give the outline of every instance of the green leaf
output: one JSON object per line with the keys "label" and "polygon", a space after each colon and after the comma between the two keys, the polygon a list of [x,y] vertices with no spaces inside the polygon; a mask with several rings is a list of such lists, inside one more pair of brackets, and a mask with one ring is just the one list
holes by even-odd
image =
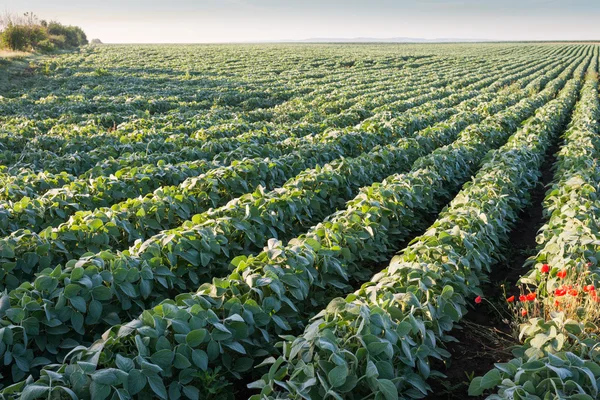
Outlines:
{"label": "green leaf", "polygon": [[199,389],[193,386],[184,386],[183,388],[183,392],[185,396],[191,400],[198,400],[200,396],[200,392]]}
{"label": "green leaf", "polygon": [[120,355],[121,354],[117,354],[116,357],[116,364],[118,368],[126,372],[130,371],[134,368],[134,364],[133,360],[130,359]]}
{"label": "green leaf", "polygon": [[186,343],[191,347],[196,347],[200,345],[204,340],[207,335],[208,331],[206,329],[200,328],[202,329],[197,329],[190,332],[186,335]]}
{"label": "green leaf", "polygon": [[148,377],[148,382],[150,386],[154,393],[162,399],[167,399],[167,391],[162,379],[158,376],[157,375],[153,375]]}
{"label": "green leaf", "polygon": [[339,365],[330,370],[328,374],[328,379],[333,388],[341,386],[345,383],[348,373],[348,369],[346,364],[342,364],[344,365]]}
{"label": "green leaf", "polygon": [[133,396],[141,391],[146,385],[147,380],[146,377],[140,370],[134,369],[129,372],[127,383],[128,385],[128,390],[129,394]]}
{"label": "green leaf", "polygon": [[48,392],[50,388],[46,386],[37,385],[33,384],[31,385],[27,385],[23,390],[20,396],[20,400],[28,400],[37,399],[41,397],[46,397]]}
{"label": "green leaf", "polygon": [[482,377],[475,377],[471,382],[468,389],[468,395],[471,396],[480,396],[483,394],[484,390],[481,386]]}
{"label": "green leaf", "polygon": [[88,223],[88,226],[93,230],[91,231],[96,231],[102,227],[103,225],[103,221],[100,219],[97,218]]}
{"label": "green leaf", "polygon": [[107,385],[94,381],[92,381],[90,385],[90,391],[91,397],[95,400],[103,400],[107,398],[110,394],[111,388],[109,385]]}
{"label": "green leaf", "polygon": [[174,367],[181,370],[190,367],[191,365],[190,361],[184,356],[181,354],[175,354],[175,356]]}
{"label": "green leaf", "polygon": [[108,370],[99,370],[95,372],[91,375],[91,377],[92,381],[96,382],[99,384],[106,385],[110,385],[114,384],[117,379],[117,376],[112,371]]}
{"label": "green leaf", "polygon": [[107,287],[102,285],[100,286],[94,287],[92,290],[92,294],[94,298],[95,299],[99,301],[107,301],[111,299],[112,297],[111,290]]}
{"label": "green leaf", "polygon": [[385,379],[378,379],[377,381],[379,388],[379,389],[384,396],[386,400],[398,400],[399,398],[398,394],[398,390],[392,381]]}
{"label": "green leaf", "polygon": [[208,369],[208,357],[207,353],[203,350],[199,350],[197,349],[192,351],[192,359],[195,365],[202,370],[205,371]]}
{"label": "green leaf", "polygon": [[485,390],[490,389],[500,384],[502,380],[501,376],[500,371],[496,369],[489,370],[482,378],[480,383],[480,387]]}
{"label": "green leaf", "polygon": [[168,349],[164,349],[155,353],[150,357],[153,363],[159,366],[163,369],[168,369],[173,361],[174,356],[174,352]]}
{"label": "green leaf", "polygon": [[85,300],[81,297],[79,296],[75,296],[69,300],[74,308],[78,311],[82,313],[86,313],[86,304]]}
{"label": "green leaf", "polygon": [[443,288],[441,296],[445,299],[448,300],[453,296],[454,292],[453,286],[447,285]]}

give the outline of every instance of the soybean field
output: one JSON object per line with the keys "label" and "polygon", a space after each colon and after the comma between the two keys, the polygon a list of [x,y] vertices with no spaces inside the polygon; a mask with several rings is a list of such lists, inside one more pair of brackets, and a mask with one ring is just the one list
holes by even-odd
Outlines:
{"label": "soybean field", "polygon": [[422,399],[600,399],[600,316],[596,288],[600,283],[600,156],[598,75],[600,46],[586,43],[493,43],[479,44],[92,45],[55,55],[38,55],[0,67],[0,263],[0,399]]}

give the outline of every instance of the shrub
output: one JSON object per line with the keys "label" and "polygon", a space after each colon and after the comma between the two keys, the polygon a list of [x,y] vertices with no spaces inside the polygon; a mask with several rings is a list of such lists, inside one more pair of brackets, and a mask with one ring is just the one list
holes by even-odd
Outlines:
{"label": "shrub", "polygon": [[11,25],[6,28],[1,34],[0,38],[3,46],[16,51],[24,51],[29,49],[29,44],[28,40],[27,27],[20,25]]}
{"label": "shrub", "polygon": [[43,51],[52,51],[58,49],[74,48],[88,43],[86,35],[80,27],[63,25],[55,21],[48,22],[44,21],[37,23],[37,20],[32,20],[26,23],[18,23],[10,22],[0,34],[0,45],[11,50],[22,51],[36,50]]}

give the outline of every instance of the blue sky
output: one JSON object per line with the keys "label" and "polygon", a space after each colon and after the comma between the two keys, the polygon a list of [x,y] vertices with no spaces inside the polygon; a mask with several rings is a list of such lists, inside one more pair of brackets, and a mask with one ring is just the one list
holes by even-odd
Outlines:
{"label": "blue sky", "polygon": [[22,12],[31,11],[41,17],[82,26],[90,38],[98,37],[105,42],[153,42],[221,42],[301,39],[319,37],[337,38],[368,37],[384,38],[393,37],[446,38],[513,40],[573,40],[600,39],[600,0],[413,0],[372,0],[368,1],[350,0],[340,1],[322,0],[184,0],[0,0],[0,11]]}

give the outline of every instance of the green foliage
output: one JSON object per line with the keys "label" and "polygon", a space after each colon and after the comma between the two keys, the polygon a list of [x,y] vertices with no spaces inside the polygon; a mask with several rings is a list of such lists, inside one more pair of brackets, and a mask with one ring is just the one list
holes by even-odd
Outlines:
{"label": "green foliage", "polygon": [[[428,394],[427,378],[437,375],[429,360],[449,356],[441,344],[466,311],[467,299],[476,294],[527,197],[525,192],[537,182],[542,156],[574,102],[591,46],[564,46],[452,47],[419,47],[387,47],[277,47],[277,54],[261,48],[194,46],[99,46],[41,61],[29,88],[12,88],[0,101],[0,162],[8,166],[0,171],[0,267],[0,358],[3,374],[2,398],[239,398],[234,388],[263,376],[250,387],[268,397],[371,397],[379,399],[419,398]],[[383,272],[371,279],[374,265],[389,259],[399,244],[426,227],[442,211],[437,221]],[[502,372],[493,372],[473,384],[493,388]],[[53,28],[53,37],[67,43],[67,34]],[[475,173],[475,177],[445,209],[445,205]],[[350,289],[372,279],[353,294]],[[556,329],[552,341],[566,334]]]}
{"label": "green foliage", "polygon": [[15,24],[11,23],[0,32],[0,44],[8,49],[18,51],[36,51],[49,52],[58,49],[66,49],[78,47],[88,43],[86,36],[81,28],[74,26],[66,26],[53,21],[48,24],[43,21],[39,24]]}
{"label": "green foliage", "polygon": [[[565,142],[558,154],[554,183],[548,192],[544,202],[549,220],[538,235],[539,253],[528,262],[532,265],[531,271],[520,279],[521,283],[537,289],[538,308],[542,311],[521,325],[519,338],[524,342],[513,351],[515,358],[507,363],[498,364],[482,378],[475,378],[468,391],[471,395],[480,395],[488,390],[495,391],[487,399],[528,399],[551,398],[592,399],[599,397],[600,361],[598,327],[595,319],[597,304],[593,300],[586,307],[584,299],[565,311],[559,311],[553,302],[563,303],[562,296],[554,296],[555,290],[561,286],[561,279],[556,278],[556,271],[563,270],[576,277],[577,285],[597,285],[600,280],[597,252],[600,241],[600,231],[595,217],[600,209],[600,202],[597,197],[597,189],[600,184],[600,176],[597,161],[600,148],[598,122],[600,111],[597,74],[598,60],[594,58],[581,97],[568,129],[563,135]],[[553,267],[549,274],[541,273],[540,266],[546,263]],[[485,377],[493,374],[495,380],[484,382]],[[577,288],[585,297],[590,295]]]}
{"label": "green foliage", "polygon": [[[465,146],[471,157],[462,162],[475,166],[484,155],[474,150],[483,144],[493,146],[509,139],[503,147],[490,153],[475,178],[459,193],[428,230],[392,260],[389,267],[376,275],[359,290],[343,298],[335,299],[313,319],[301,336],[285,338],[277,372],[272,376],[266,375],[252,386],[262,389],[259,397],[277,398],[283,394],[293,398],[321,398],[327,393],[342,396],[347,392],[367,394],[388,398],[387,381],[407,398],[424,398],[430,390],[425,380],[439,373],[431,370],[430,358],[443,359],[451,355],[439,345],[444,341],[453,340],[448,334],[466,312],[467,300],[481,294],[478,284],[485,276],[520,209],[524,207],[528,190],[536,185],[544,154],[575,102],[587,62],[578,65],[573,78],[555,99],[544,105],[559,90],[556,86],[548,88],[527,103],[522,101],[521,115],[506,112],[505,120],[490,118],[488,132],[484,134],[486,123],[479,124],[471,135],[467,135],[453,144]],[[349,370],[339,388],[327,376],[333,365],[344,366]],[[490,388],[501,381],[492,375],[477,380],[480,387]],[[508,138],[508,133],[518,127],[518,122],[534,111],[536,105],[542,105],[521,129]],[[565,80],[572,69],[566,69],[557,83]],[[504,136],[493,128],[498,126],[505,126]],[[447,169],[441,176],[453,176]],[[466,168],[460,165],[456,174]]]}

